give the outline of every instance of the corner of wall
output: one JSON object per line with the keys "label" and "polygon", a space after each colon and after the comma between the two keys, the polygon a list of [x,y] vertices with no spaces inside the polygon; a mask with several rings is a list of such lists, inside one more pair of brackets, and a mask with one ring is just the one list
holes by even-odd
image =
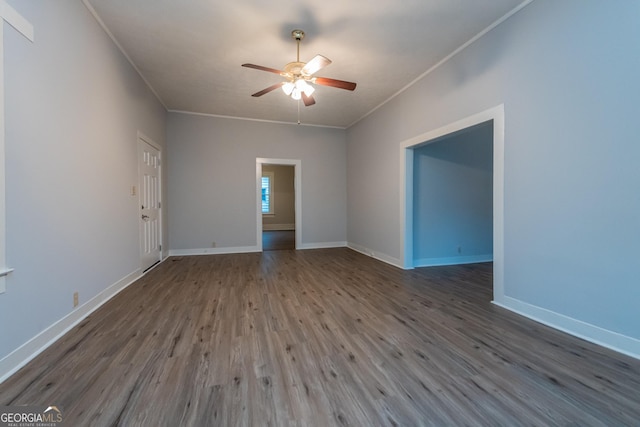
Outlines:
{"label": "corner of wall", "polygon": [[0,384],[59,339],[66,333],[82,321],[88,316],[120,292],[132,284],[143,275],[139,268],[132,272],[105,289],[93,298],[53,324],[32,338],[0,360]]}
{"label": "corner of wall", "polygon": [[404,269],[402,262],[397,258],[392,257],[386,254],[374,251],[364,246],[349,242],[348,241],[346,246],[355,251],[370,257],[386,263],[398,268]]}
{"label": "corner of wall", "polygon": [[640,340],[611,331],[602,328],[522,301],[517,299],[502,295],[496,295],[493,304],[540,323],[590,342],[615,351],[640,360]]}

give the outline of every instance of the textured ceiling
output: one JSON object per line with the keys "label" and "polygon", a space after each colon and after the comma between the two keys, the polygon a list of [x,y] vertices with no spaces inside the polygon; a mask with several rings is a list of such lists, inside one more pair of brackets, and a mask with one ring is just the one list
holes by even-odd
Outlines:
{"label": "textured ceiling", "polygon": [[300,28],[306,33],[300,49],[300,61],[307,61],[319,53],[334,61],[315,75],[356,82],[358,86],[354,92],[316,85],[316,104],[308,107],[300,105],[300,120],[306,124],[346,127],[359,120],[475,36],[527,1],[519,0],[321,0],[234,0],[83,0],[111,34],[167,108],[171,110],[253,119],[296,123],[298,116],[298,103],[277,90],[255,99],[251,94],[283,80],[279,75],[241,67],[242,63],[252,63],[278,69],[296,59],[296,45],[290,34],[293,29]]}

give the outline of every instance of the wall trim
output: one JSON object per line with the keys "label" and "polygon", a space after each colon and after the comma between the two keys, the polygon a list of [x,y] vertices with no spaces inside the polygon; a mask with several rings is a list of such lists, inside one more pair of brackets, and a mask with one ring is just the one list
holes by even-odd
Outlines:
{"label": "wall trim", "polygon": [[22,16],[12,7],[3,0],[0,3],[0,14],[1,18],[12,26],[16,30],[21,33],[24,37],[28,39],[29,41],[34,42],[34,29],[33,25]]}
{"label": "wall trim", "polygon": [[237,120],[242,120],[247,121],[267,123],[288,125],[303,126],[312,127],[329,128],[345,130],[347,127],[339,126],[326,125],[303,123],[291,122],[252,118],[235,116],[221,115],[209,113],[196,112],[181,110],[169,109],[168,112],[171,113],[191,115]]}
{"label": "wall trim", "polygon": [[5,176],[5,109],[4,100],[5,96],[4,77],[4,23],[6,22],[31,42],[34,42],[34,29],[32,24],[23,17],[13,8],[3,0],[0,0],[0,269],[3,273],[0,276],[0,295],[6,291],[6,275],[14,270],[6,266],[6,214],[5,197],[6,193]]}
{"label": "wall trim", "polygon": [[59,339],[88,316],[120,292],[136,281],[144,275],[141,270],[138,268],[102,291],[92,298],[42,331],[0,360],[0,384],[12,375]]}
{"label": "wall trim", "polygon": [[326,242],[308,243],[304,243],[300,245],[297,249],[305,250],[312,249],[336,248],[348,246],[346,241],[338,241],[336,242]]}
{"label": "wall trim", "polygon": [[291,231],[296,229],[295,224],[264,224],[263,222],[263,231]]}
{"label": "wall trim", "polygon": [[390,256],[386,254],[374,251],[364,246],[349,242],[347,242],[347,247],[355,251],[375,259],[386,263],[399,268],[403,268],[401,260]]}
{"label": "wall trim", "polygon": [[361,117],[346,127],[348,129],[367,117],[395,98],[409,89],[422,79],[436,70],[440,67],[445,64],[459,53],[471,45],[512,16],[518,12],[534,0],[524,0],[524,1],[480,32],[424,72],[388,98]]}
{"label": "wall trim", "polygon": [[162,99],[159,94],[151,85],[144,75],[133,61],[126,51],[111,32],[90,3],[89,0],[83,0],[81,1],[99,25],[107,35],[136,72],[151,92],[165,109],[167,111],[167,106]]}
{"label": "wall trim", "polygon": [[[205,255],[228,254],[251,253],[258,252],[262,252],[261,248],[257,246],[245,246],[241,247],[229,247],[190,249],[169,249],[169,256],[192,256]],[[336,242],[302,243],[296,249],[302,250],[313,249],[334,248],[347,246],[347,242],[341,241]]]}
{"label": "wall trim", "polygon": [[257,252],[261,252],[261,248],[258,246],[243,246],[239,247],[227,247],[205,248],[183,249],[169,249],[169,256],[182,256],[203,255],[226,254],[248,253]]}
{"label": "wall trim", "polygon": [[428,258],[416,259],[412,262],[414,267],[422,267],[441,266],[465,264],[480,263],[493,261],[493,253],[488,254],[465,256],[434,258]]}
{"label": "wall trim", "polygon": [[545,325],[601,346],[640,360],[640,340],[587,323],[522,301],[508,296],[503,296],[499,299],[492,301],[493,304],[518,314]]}

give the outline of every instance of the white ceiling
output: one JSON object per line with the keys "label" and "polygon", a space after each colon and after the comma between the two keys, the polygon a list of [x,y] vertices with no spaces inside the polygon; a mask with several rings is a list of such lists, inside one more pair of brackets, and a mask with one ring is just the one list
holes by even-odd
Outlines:
{"label": "white ceiling", "polygon": [[298,104],[279,89],[256,99],[251,94],[284,80],[276,74],[240,67],[244,62],[279,69],[296,58],[296,45],[290,34],[293,29],[300,28],[307,33],[300,48],[300,60],[306,62],[319,53],[334,61],[315,75],[356,82],[358,86],[354,92],[316,85],[316,104],[308,107],[300,105],[300,117],[303,124],[347,127],[365,116],[450,54],[497,21],[529,0],[233,0],[83,0],[111,34],[168,110],[294,123],[298,120]]}

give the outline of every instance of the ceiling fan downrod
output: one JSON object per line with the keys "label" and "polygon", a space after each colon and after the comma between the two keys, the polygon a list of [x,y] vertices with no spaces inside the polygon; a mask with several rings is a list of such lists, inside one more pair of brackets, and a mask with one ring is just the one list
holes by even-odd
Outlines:
{"label": "ceiling fan downrod", "polygon": [[300,41],[304,38],[305,34],[303,30],[298,29],[294,29],[291,33],[292,38],[297,41],[297,62],[300,62]]}

